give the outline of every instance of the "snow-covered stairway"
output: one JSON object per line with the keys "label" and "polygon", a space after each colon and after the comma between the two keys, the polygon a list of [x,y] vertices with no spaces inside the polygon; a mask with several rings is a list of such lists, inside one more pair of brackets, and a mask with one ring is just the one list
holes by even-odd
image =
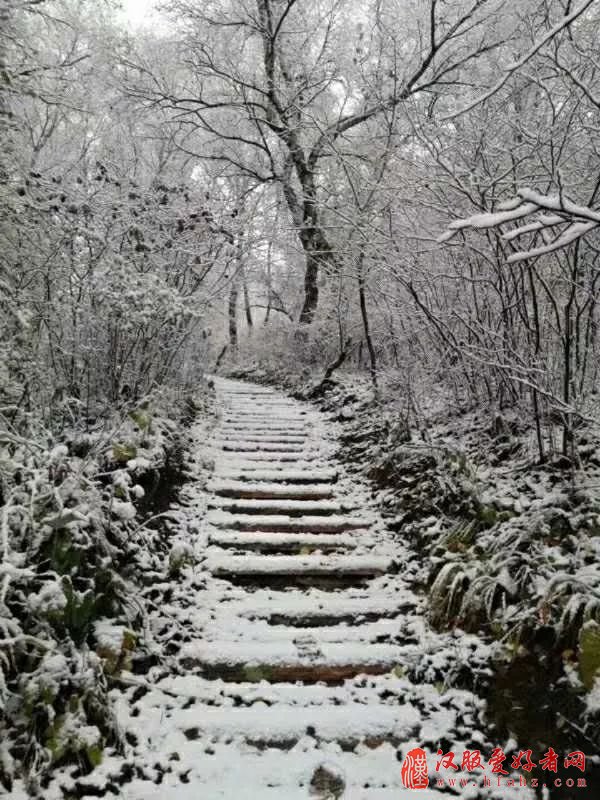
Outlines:
{"label": "snow-covered stairway", "polygon": [[[199,482],[191,480],[175,514],[181,521],[181,535],[194,545],[195,557],[166,588],[165,599],[151,622],[158,635],[169,638],[169,662],[156,665],[147,677],[119,695],[120,723],[127,734],[135,762],[147,765],[122,791],[126,800],[283,800],[342,797],[346,800],[390,800],[405,796],[399,761],[408,750],[419,745],[435,753],[440,741],[452,742],[456,735],[471,736],[468,729],[457,732],[457,709],[472,708],[472,696],[456,691],[441,695],[437,682],[458,658],[452,643],[440,649],[440,638],[426,629],[419,601],[405,580],[411,568],[407,550],[388,532],[365,486],[348,477],[334,457],[336,430],[318,410],[269,389],[240,382],[215,379],[220,421],[209,441],[200,425],[191,467]],[[432,683],[412,682],[408,676],[416,665]],[[442,797],[433,789],[424,800]],[[212,473],[203,484],[209,463]]]}
{"label": "snow-covered stairway", "polygon": [[[215,468],[207,487],[209,496],[198,549],[205,589],[195,595],[199,608],[188,610],[195,631],[176,653],[182,677],[162,682],[174,691],[184,690],[194,698],[168,714],[205,763],[204,742],[229,765],[243,783],[233,789],[222,774],[203,786],[202,797],[307,797],[315,768],[334,753],[343,771],[355,761],[354,778],[360,787],[400,785],[396,749],[416,733],[420,718],[417,709],[388,687],[399,680],[393,672],[415,654],[403,611],[415,602],[401,582],[388,546],[381,553],[382,531],[360,493],[345,479],[333,459],[324,416],[308,405],[287,398],[267,388],[221,379],[215,381],[221,420],[212,440],[206,443]],[[368,792],[345,797],[372,797]]]}
{"label": "snow-covered stairway", "polygon": [[[207,566],[213,578],[224,579],[221,604],[227,620],[218,613],[216,623],[207,629],[207,641],[193,643],[183,654],[187,665],[204,675],[231,681],[263,677],[271,681],[336,682],[362,674],[388,673],[398,663],[399,647],[386,641],[386,631],[375,624],[359,625],[348,635],[348,616],[361,619],[356,593],[361,591],[372,617],[373,598],[368,591],[369,580],[393,571],[393,559],[377,555],[367,516],[339,488],[337,471],[328,463],[317,413],[298,402],[281,396],[270,389],[221,379],[216,384],[223,419],[215,439],[214,495],[209,502]],[[253,614],[251,606],[256,595],[267,591],[274,612],[292,597],[296,597],[296,610],[283,625]],[[318,605],[329,607],[327,593],[336,601],[328,611],[328,625],[319,626],[314,614],[316,592],[322,597]],[[245,587],[233,603],[230,596],[237,586]],[[353,603],[351,615],[343,600]],[[304,621],[313,618],[309,628]]]}

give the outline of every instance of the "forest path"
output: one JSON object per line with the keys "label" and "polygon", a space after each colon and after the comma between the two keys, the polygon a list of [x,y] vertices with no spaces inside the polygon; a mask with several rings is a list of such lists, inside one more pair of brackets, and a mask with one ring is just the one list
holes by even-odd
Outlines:
{"label": "forest path", "polygon": [[[389,555],[379,555],[371,529],[371,520],[338,483],[338,469],[328,461],[320,435],[324,427],[316,412],[269,389],[230,381],[216,380],[223,415],[216,439],[217,456],[208,516],[208,568],[213,578],[224,579],[220,603],[229,601],[207,633],[210,640],[196,653],[195,664],[206,674],[226,680],[244,680],[251,674],[273,683],[296,680],[308,684],[337,682],[361,674],[384,674],[396,667],[400,653],[393,641],[395,606],[392,595],[370,588],[373,579],[390,574],[394,565]],[[366,737],[373,734],[368,725],[360,732]],[[264,744],[271,744],[268,731],[264,731]],[[341,739],[346,734],[345,725],[338,730]],[[306,731],[295,728],[299,739]],[[385,732],[394,735],[394,724]],[[267,591],[267,604],[261,597]]]}
{"label": "forest path", "polygon": [[[205,429],[197,430],[197,483],[192,480],[180,506],[181,523],[194,543],[196,565],[184,570],[151,624],[159,632],[173,630],[169,674],[158,668],[151,692],[132,689],[123,697],[121,723],[134,747],[134,760],[151,766],[125,787],[128,800],[178,799],[297,800],[310,797],[385,800],[402,796],[401,763],[403,754],[417,745],[435,753],[440,741],[451,742],[470,733],[463,720],[473,725],[473,695],[433,685],[464,657],[451,635],[444,642],[424,624],[422,603],[405,580],[412,567],[409,550],[385,526],[368,488],[335,462],[337,426],[313,407],[265,387],[215,378],[220,423],[207,442]],[[432,788],[426,798],[442,797]],[[210,480],[202,482],[209,464]]]}

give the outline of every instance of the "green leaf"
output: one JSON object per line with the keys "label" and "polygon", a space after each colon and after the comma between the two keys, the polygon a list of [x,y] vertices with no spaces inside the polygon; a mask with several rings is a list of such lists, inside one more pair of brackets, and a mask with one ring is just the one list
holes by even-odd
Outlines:
{"label": "green leaf", "polygon": [[135,446],[126,444],[115,443],[112,448],[114,460],[118,463],[124,463],[136,457],[137,449]]}
{"label": "green leaf", "polygon": [[103,753],[102,749],[100,745],[96,744],[86,748],[86,754],[89,762],[92,767],[96,767],[100,765],[102,761],[103,757]]}
{"label": "green leaf", "polygon": [[122,650],[127,651],[132,651],[135,649],[137,642],[137,638],[136,634],[132,631],[128,629],[124,629],[123,631]]}
{"label": "green leaf", "polygon": [[579,638],[579,669],[581,678],[586,689],[592,690],[596,677],[600,677],[600,624],[592,620],[584,624],[581,630]]}
{"label": "green leaf", "polygon": [[135,422],[142,432],[148,432],[151,424],[151,418],[149,414],[141,409],[139,409],[129,413],[130,418]]}

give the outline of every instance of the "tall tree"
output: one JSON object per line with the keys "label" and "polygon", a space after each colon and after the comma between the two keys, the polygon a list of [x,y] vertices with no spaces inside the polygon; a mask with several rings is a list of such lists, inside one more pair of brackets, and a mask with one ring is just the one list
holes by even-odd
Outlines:
{"label": "tall tree", "polygon": [[138,65],[148,80],[139,93],[171,109],[191,127],[186,146],[204,158],[216,159],[262,182],[276,181],[281,187],[305,257],[304,291],[298,320],[303,324],[312,322],[318,305],[320,271],[324,266],[335,266],[336,255],[323,221],[322,209],[328,194],[326,161],[336,157],[338,145],[367,121],[419,94],[452,84],[461,68],[503,43],[491,21],[504,11],[505,0],[478,0],[441,3],[436,0],[417,4],[372,2],[366,7],[355,0],[306,1],[207,2],[200,7],[189,0],[173,0],[167,6],[179,20],[185,20],[188,33],[182,33],[182,59],[191,69],[177,79],[160,77],[146,65]]}

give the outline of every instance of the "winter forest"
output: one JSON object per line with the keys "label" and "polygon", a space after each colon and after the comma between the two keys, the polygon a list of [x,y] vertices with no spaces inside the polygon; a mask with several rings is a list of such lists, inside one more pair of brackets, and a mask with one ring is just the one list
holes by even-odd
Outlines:
{"label": "winter forest", "polygon": [[0,0],[0,796],[54,800],[101,797],[137,800],[461,799],[592,800],[600,787],[600,0],[156,0]]}

